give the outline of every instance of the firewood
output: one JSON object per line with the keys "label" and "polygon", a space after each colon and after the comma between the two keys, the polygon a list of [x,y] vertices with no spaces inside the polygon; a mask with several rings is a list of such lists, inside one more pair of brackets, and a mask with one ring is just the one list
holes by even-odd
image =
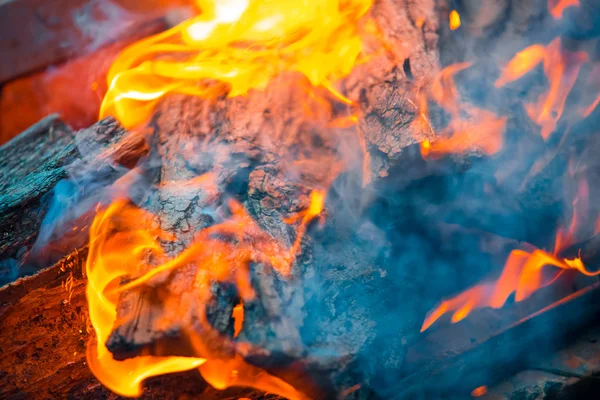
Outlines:
{"label": "firewood", "polygon": [[[62,120],[76,129],[86,128],[96,122],[103,94],[107,91],[105,78],[108,70],[119,52],[136,41],[148,36],[162,31],[169,26],[162,20],[154,20],[141,25],[136,25],[119,37],[118,41],[106,45],[90,54],[84,55],[74,60],[70,60],[47,71],[47,69],[3,83],[0,93],[0,144],[4,143],[50,113],[60,114]],[[5,56],[12,59],[10,52]],[[51,51],[46,46],[44,51]],[[5,26],[13,27],[13,23]]]}
{"label": "firewood", "polygon": [[[50,1],[30,0],[8,0],[0,3],[0,46],[4,56],[12,61],[0,64],[0,84],[28,73],[61,63],[68,59],[89,53],[130,33],[144,28],[147,23],[164,16],[166,3],[160,0],[145,1],[142,5],[132,0],[115,0],[101,5],[89,0],[54,0]],[[186,6],[187,2],[179,0],[174,0],[167,5]]]}
{"label": "firewood", "polygon": [[[93,339],[93,330],[89,324],[85,294],[86,280],[83,272],[88,248],[84,248],[69,255],[56,264],[32,276],[23,278],[0,289],[0,374],[0,397],[8,399],[28,398],[33,399],[67,398],[74,399],[104,398],[113,400],[122,399],[101,385],[93,375],[86,362],[86,344]],[[201,378],[197,371],[154,378],[147,382],[142,399],[169,398],[175,393],[179,396],[199,397],[211,400],[233,400],[243,397],[262,398],[263,394],[254,390],[241,388],[219,391],[208,386]]]}
{"label": "firewood", "polygon": [[[54,115],[42,120],[14,139],[0,148],[4,162],[0,173],[2,177],[2,197],[0,204],[2,215],[0,243],[0,253],[3,259],[11,257],[19,257],[16,253],[23,246],[38,232],[43,215],[40,215],[39,202],[42,196],[51,190],[58,181],[66,176],[62,167],[70,162],[75,156],[76,150],[73,144],[74,132]],[[23,186],[22,182],[32,182]],[[31,207],[27,207],[31,202],[35,204]]]}
{"label": "firewood", "polygon": [[[214,223],[214,210],[224,207],[228,196],[240,200],[264,233],[288,249],[296,239],[296,232],[282,220],[307,208],[311,189],[329,189],[324,226],[320,232],[316,222],[309,226],[288,280],[259,262],[251,266],[251,281],[256,297],[244,303],[244,327],[235,339],[232,312],[241,294],[229,285],[214,283],[212,301],[207,306],[208,321],[221,334],[210,355],[216,358],[231,356],[232,343],[249,343],[254,350],[243,354],[245,361],[285,379],[313,398],[328,398],[361,384],[352,396],[366,397],[384,380],[404,371],[407,348],[417,341],[419,327],[427,305],[417,304],[422,293],[415,276],[403,271],[429,267],[428,258],[400,258],[398,253],[389,252],[389,240],[404,241],[404,237],[391,238],[385,228],[403,224],[417,226],[437,219],[431,214],[423,222],[419,207],[407,206],[408,219],[383,224],[363,208],[374,200],[356,195],[366,183],[366,194],[388,198],[376,191],[386,175],[394,175],[409,163],[416,143],[432,133],[411,125],[418,114],[416,89],[439,71],[436,3],[432,1],[381,0],[372,10],[387,44],[386,53],[355,69],[342,88],[357,108],[359,130],[351,127],[344,132],[354,135],[346,143],[340,134],[327,135],[321,120],[306,121],[298,106],[305,98],[295,85],[295,77],[284,76],[261,92],[253,91],[246,97],[222,98],[211,101],[178,95],[166,98],[157,108],[148,133],[148,165],[155,169],[150,192],[142,205],[156,216],[156,225],[175,236],[177,240],[164,244],[169,255],[175,256],[189,246],[195,234]],[[193,270],[182,269],[122,293],[117,309],[117,322],[106,345],[116,359],[126,359],[142,354],[199,356],[187,336],[202,311],[193,300]],[[205,173],[210,174],[215,188],[185,191],[189,181]],[[146,149],[135,139],[128,146],[126,165],[132,166]],[[179,307],[168,307],[157,293],[173,295]],[[518,202],[506,211],[525,215]],[[406,178],[398,187],[415,187],[425,183],[410,184]],[[425,167],[423,176],[435,180],[437,176]],[[317,113],[321,118],[339,110],[334,108]],[[468,168],[463,157],[454,171]],[[411,388],[415,381],[414,374],[404,380]],[[369,161],[366,175],[360,168],[363,160]],[[304,146],[311,151],[310,157],[302,157]],[[296,171],[289,166],[295,162],[302,165]],[[360,154],[362,137],[367,151]],[[73,148],[69,163],[78,155]],[[455,199],[456,210],[460,210],[460,199]],[[357,155],[355,160],[348,160],[348,153]],[[121,156],[119,149],[112,149],[113,155]],[[402,249],[411,250],[409,240]],[[423,200],[416,196],[406,202]],[[395,197],[403,193],[396,187]],[[425,247],[428,256],[435,252]]]}
{"label": "firewood", "polygon": [[[69,168],[91,169],[118,164],[132,167],[145,150],[144,138],[142,133],[127,134],[114,119],[109,118],[99,122],[88,129],[75,133],[55,115],[46,118],[0,148],[0,156],[4,162],[0,170],[2,195],[0,195],[0,260],[14,267],[27,261],[28,254],[38,234],[48,206],[48,195],[59,181],[68,177]],[[80,235],[84,242],[85,244],[85,235]],[[72,247],[66,250],[66,254],[71,251]],[[14,268],[9,274],[15,274]]]}
{"label": "firewood", "polygon": [[[403,316],[407,321],[392,335],[383,333],[385,306],[368,300],[376,291],[400,292],[398,302],[417,297],[418,289],[407,280],[384,278],[391,268],[377,269],[388,239],[381,229],[363,218],[360,201],[354,206],[344,197],[360,191],[361,183],[353,169],[334,183],[323,235],[312,229],[293,268],[292,278],[287,281],[276,274],[267,274],[268,266],[254,265],[252,282],[257,295],[255,300],[244,303],[244,327],[236,340],[250,343],[260,349],[263,354],[245,354],[246,360],[278,376],[295,375],[290,382],[308,393],[306,382],[316,382],[319,390],[311,395],[339,393],[357,383],[354,379],[370,381],[384,368],[400,370],[405,358],[405,347],[418,336],[419,317],[426,312],[411,302]],[[311,136],[293,104],[302,100],[285,77],[267,87],[266,92],[250,92],[246,98],[218,99],[214,102],[176,96],[166,99],[156,110],[152,123],[154,139],[150,157],[161,166],[157,186],[172,182],[182,182],[206,172],[215,174],[219,195],[229,192],[241,201],[264,231],[288,247],[294,241],[294,231],[281,220],[306,206],[309,193],[314,187],[329,187],[327,161],[319,165],[319,154],[325,161],[337,156],[334,138],[322,137],[316,159],[293,179],[286,175],[286,153],[291,145],[310,143]],[[417,142],[430,132],[415,130],[411,123],[418,113],[415,88],[437,72],[437,20],[433,2],[384,1],[374,5],[373,14],[390,44],[387,54],[356,69],[346,81],[344,91],[359,109],[359,127],[369,154],[372,188],[389,173],[395,179]],[[118,308],[118,323],[106,345],[118,360],[142,354],[202,356],[193,352],[186,334],[196,316],[193,310],[181,320],[179,310],[165,306],[154,283],[135,288],[122,295]],[[144,205],[155,214],[159,225],[165,230],[177,233],[177,241],[166,249],[173,257],[190,244],[194,234],[213,223],[210,214],[204,211],[220,201],[208,193],[196,191],[193,195],[157,190]],[[234,341],[232,311],[240,296],[226,286],[216,285],[214,304],[209,304],[209,319],[227,340]],[[188,310],[192,271],[174,271],[159,283]],[[519,202],[503,203],[508,197],[497,197],[497,205],[506,212],[487,222],[492,226],[506,215],[515,215],[515,219],[528,216]],[[367,363],[361,378],[354,378],[353,371],[360,354],[369,350],[379,351],[386,355]],[[313,330],[310,343],[306,343],[302,331],[308,324]],[[352,310],[352,295],[359,296],[363,308]],[[334,245],[325,238],[329,233],[336,239]],[[456,211],[465,207],[456,198]],[[402,199],[403,192],[396,190],[394,197]],[[318,357],[319,351],[333,356]],[[337,307],[348,311],[336,313]],[[343,273],[332,273],[338,267]]]}
{"label": "firewood", "polygon": [[[466,396],[474,389],[483,385],[492,385],[509,375],[534,366],[557,350],[567,345],[575,332],[588,327],[596,320],[595,316],[600,308],[600,283],[595,283],[520,319],[495,329],[474,333],[469,343],[461,346],[452,345],[453,329],[456,325],[447,326],[439,331],[438,348],[427,353],[427,338],[423,342],[424,348],[417,344],[411,350],[416,357],[411,365],[411,370],[404,376],[388,386],[384,395],[388,394],[389,398],[408,399],[418,396],[433,397],[452,394],[458,398]],[[511,307],[518,310],[525,303],[517,303]],[[429,355],[419,361],[419,352]],[[545,329],[552,325],[554,329]]]}
{"label": "firewood", "polygon": [[[339,246],[316,245],[307,237],[289,280],[267,272],[268,266],[254,265],[252,280],[257,299],[244,304],[244,328],[236,340],[249,343],[261,349],[262,354],[246,354],[246,360],[279,376],[287,376],[292,384],[316,397],[341,392],[357,383],[351,372],[361,352],[381,346],[383,341],[389,339],[386,351],[397,366],[403,363],[405,342],[417,336],[420,310],[414,309],[402,330],[375,340],[378,324],[383,324],[381,305],[368,303],[365,309],[351,310],[351,292],[374,293],[380,284],[387,293],[397,290],[396,283],[375,266],[386,235],[360,217],[360,198],[357,204],[337,215],[330,208],[326,232],[340,234]],[[151,157],[160,166],[159,187],[169,182],[182,182],[206,172],[215,174],[219,194],[228,193],[242,202],[263,230],[287,247],[294,243],[294,231],[281,220],[307,207],[310,190],[319,187],[327,188],[336,174],[331,165],[331,158],[340,157],[335,136],[312,134],[297,106],[303,99],[290,77],[283,77],[262,92],[253,91],[244,98],[218,99],[214,102],[179,96],[168,97],[154,112]],[[436,37],[437,21],[434,2],[377,2],[373,12],[389,45],[387,53],[358,68],[346,81],[345,92],[359,107],[359,130],[364,136],[371,160],[367,180],[376,181],[387,174],[403,153],[426,133],[416,132],[410,123],[418,113],[415,87],[437,72]],[[142,354],[199,356],[192,353],[186,333],[195,317],[190,311],[181,319],[181,311],[163,304],[154,283],[133,289],[122,295],[118,308],[118,321],[106,345],[117,360]],[[176,234],[177,240],[166,249],[174,256],[189,245],[194,234],[213,223],[207,210],[219,200],[204,192],[189,194],[157,190],[144,205],[156,215],[160,227]],[[238,293],[218,284],[214,291],[219,294],[208,307],[210,322],[232,341],[233,330],[232,309],[239,300]],[[357,161],[343,180],[334,184],[339,210],[347,206],[343,196],[356,194],[361,188],[359,139],[352,138]],[[192,271],[174,272],[163,280],[165,290],[187,310]],[[286,154],[292,145],[309,143],[316,136],[322,144],[310,149],[315,159],[307,160],[296,176],[288,173]],[[305,343],[300,329],[306,324],[314,325],[314,343]],[[319,304],[318,288],[321,283],[332,296],[327,305]],[[345,273],[330,275],[327,270],[341,267]],[[356,214],[356,221],[347,220],[345,211]],[[316,382],[317,390],[307,389],[307,382]],[[337,304],[349,313],[333,312]],[[380,366],[369,364],[374,375]],[[404,295],[410,297],[413,289],[406,288]],[[369,240],[377,241],[377,245],[368,246]],[[316,315],[306,316],[311,307]],[[318,121],[312,121],[318,133]],[[327,356],[318,357],[319,349]]]}

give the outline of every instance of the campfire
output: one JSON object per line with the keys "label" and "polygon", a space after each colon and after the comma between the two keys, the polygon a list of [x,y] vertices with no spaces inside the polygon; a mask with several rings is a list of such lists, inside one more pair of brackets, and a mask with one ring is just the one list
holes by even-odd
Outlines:
{"label": "campfire", "polygon": [[[14,116],[8,112],[40,86],[60,100],[53,113],[2,145],[0,243],[1,351],[7,354],[0,370],[1,396],[80,398],[103,396],[156,397],[257,398],[272,395],[288,399],[482,397],[493,385],[564,346],[570,336],[592,325],[600,308],[599,255],[600,209],[595,204],[599,166],[595,152],[598,109],[597,5],[592,1],[462,1],[338,0],[272,1],[244,0],[152,1],[143,6],[115,0],[106,4],[109,30],[136,33],[96,37],[99,44],[46,71],[25,63],[1,70],[0,125],[10,120],[4,133],[47,111],[47,106]],[[66,75],[87,82],[80,93],[61,81]],[[16,15],[16,5],[0,5]]]}

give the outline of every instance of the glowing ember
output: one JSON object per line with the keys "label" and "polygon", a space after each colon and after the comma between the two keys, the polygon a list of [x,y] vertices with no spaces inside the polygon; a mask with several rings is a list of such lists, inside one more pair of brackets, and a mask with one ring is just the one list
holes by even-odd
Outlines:
{"label": "glowing ember", "polygon": [[372,4],[372,0],[330,0],[291,2],[283,1],[237,0],[218,1],[213,0],[195,0],[202,13],[172,29],[134,44],[124,51],[113,65],[108,75],[109,90],[103,102],[100,117],[115,115],[125,127],[134,126],[148,119],[156,102],[167,93],[175,92],[202,96],[211,98],[226,93],[230,96],[243,95],[251,89],[264,89],[271,80],[283,72],[295,72],[304,75],[312,85],[326,87],[338,98],[347,101],[333,86],[334,82],[350,73],[361,53],[363,47],[359,28],[365,25],[361,20]]}
{"label": "glowing ember", "polygon": [[556,20],[562,18],[564,10],[570,7],[579,6],[580,4],[579,0],[549,0],[548,5],[550,13]]}
{"label": "glowing ember", "polygon": [[460,15],[456,10],[452,10],[449,15],[449,26],[450,30],[454,30],[458,29],[461,25]]}
{"label": "glowing ember", "polygon": [[542,127],[541,135],[545,140],[555,129],[558,121],[562,115],[567,97],[575,83],[581,67],[589,58],[586,52],[572,52],[562,49],[559,37],[545,47],[537,44],[529,47],[518,53],[507,65],[495,84],[496,87],[500,87],[521,77],[536,67],[539,63],[543,63],[544,71],[549,81],[550,86],[547,92],[541,95],[536,103],[527,106],[527,111],[530,118]]}

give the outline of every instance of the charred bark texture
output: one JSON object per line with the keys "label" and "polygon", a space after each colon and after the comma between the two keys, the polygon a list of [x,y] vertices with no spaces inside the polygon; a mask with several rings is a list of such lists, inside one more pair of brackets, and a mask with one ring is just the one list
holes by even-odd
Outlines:
{"label": "charred bark texture", "polygon": [[3,161],[0,173],[0,190],[2,194],[0,198],[0,212],[2,216],[0,222],[0,255],[2,259],[19,257],[18,251],[35,236],[39,229],[42,218],[39,202],[42,196],[51,190],[58,181],[67,176],[63,168],[76,157],[76,150],[73,144],[75,135],[70,128],[60,121],[57,116],[49,116],[33,126],[19,136],[0,148],[1,156]]}

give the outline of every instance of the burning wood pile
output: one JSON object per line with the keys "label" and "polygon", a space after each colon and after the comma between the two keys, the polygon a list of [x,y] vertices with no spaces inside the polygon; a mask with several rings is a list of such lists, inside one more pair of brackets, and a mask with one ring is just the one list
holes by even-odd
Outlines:
{"label": "burning wood pile", "polygon": [[595,151],[599,84],[594,1],[482,1],[326,0],[312,1],[196,0],[192,17],[162,32],[138,40],[120,52],[108,71],[97,124],[77,132],[51,115],[1,147],[0,256],[4,283],[30,273],[0,290],[2,396],[85,398],[102,395],[171,397],[201,395],[207,398],[261,397],[263,392],[290,399],[347,398],[435,398],[447,393],[485,395],[485,386],[526,364],[535,343],[555,348],[566,334],[587,324],[600,308],[599,257],[600,208],[595,205],[599,167]]}

